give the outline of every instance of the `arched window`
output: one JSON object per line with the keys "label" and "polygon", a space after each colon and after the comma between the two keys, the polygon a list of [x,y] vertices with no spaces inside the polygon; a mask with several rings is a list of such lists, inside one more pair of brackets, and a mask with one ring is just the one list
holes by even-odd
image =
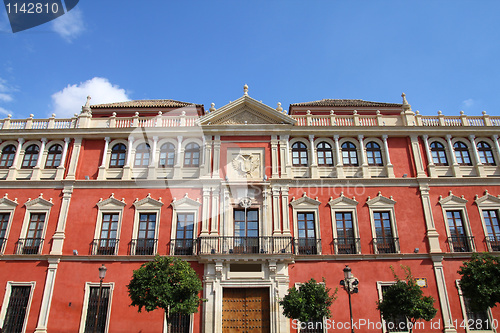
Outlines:
{"label": "arched window", "polygon": [[32,168],[36,165],[39,155],[39,146],[35,144],[32,144],[26,148],[22,164],[22,168],[23,168],[27,169]]}
{"label": "arched window", "polygon": [[149,144],[145,143],[142,143],[137,146],[135,153],[135,159],[134,166],[137,167],[147,167],[149,164],[150,152],[150,148]]}
{"label": "arched window", "polygon": [[333,159],[332,148],[330,144],[326,142],[320,142],[317,146],[317,151],[318,165],[321,166],[333,166]]}
{"label": "arched window", "polygon": [[341,145],[342,151],[343,165],[346,166],[358,166],[358,160],[356,146],[351,142],[346,142]]}
{"label": "arched window", "polygon": [[200,148],[198,144],[194,143],[188,143],[185,149],[184,156],[184,166],[187,167],[197,167],[199,166],[200,154]]}
{"label": "arched window", "polygon": [[45,166],[47,168],[57,168],[61,163],[62,153],[62,149],[61,145],[57,144],[55,144],[50,147],[48,151],[47,158]]}
{"label": "arched window", "polygon": [[367,142],[366,147],[367,161],[369,165],[378,166],[383,166],[383,163],[381,149],[379,145],[375,142]]}
{"label": "arched window", "polygon": [[4,169],[12,166],[16,151],[16,147],[13,145],[7,145],[7,146],[3,148],[2,153],[0,160],[0,168]]}
{"label": "arched window", "polygon": [[297,142],[292,145],[292,162],[293,166],[307,166],[308,164],[308,158],[307,147],[304,143],[300,142]]}
{"label": "arched window", "polygon": [[120,143],[113,146],[111,152],[110,164],[110,168],[120,168],[124,166],[125,162],[125,158],[127,150],[126,146],[124,144]]}
{"label": "arched window", "polygon": [[447,166],[448,164],[446,153],[444,146],[440,143],[436,141],[435,141],[430,144],[431,154],[433,161],[435,165]]}
{"label": "arched window", "polygon": [[162,145],[160,149],[159,164],[160,167],[173,167],[175,163],[175,146],[171,143],[166,143]]}
{"label": "arched window", "polygon": [[496,165],[493,155],[491,147],[488,143],[482,141],[477,144],[477,147],[479,155],[481,162],[482,163],[486,165]]}
{"label": "arched window", "polygon": [[454,149],[457,162],[460,165],[472,165],[470,158],[469,152],[467,146],[463,142],[457,141],[454,145]]}

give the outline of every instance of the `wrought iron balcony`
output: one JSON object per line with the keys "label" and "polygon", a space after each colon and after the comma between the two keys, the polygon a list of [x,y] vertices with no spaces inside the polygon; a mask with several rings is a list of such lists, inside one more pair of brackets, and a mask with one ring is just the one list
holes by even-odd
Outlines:
{"label": "wrought iron balcony", "polygon": [[342,237],[340,238],[334,238],[334,242],[335,250],[336,254],[355,254],[359,252],[358,250],[360,247],[360,238],[348,237]]}
{"label": "wrought iron balcony", "polygon": [[297,252],[297,254],[304,255],[313,255],[320,254],[321,252],[321,239],[299,238],[295,240],[295,245]]}
{"label": "wrought iron balcony", "polygon": [[42,247],[44,239],[42,238],[20,238],[18,241],[16,254],[39,254],[40,251]]}
{"label": "wrought iron balcony", "polygon": [[196,242],[194,239],[172,239],[170,245],[170,254],[177,255],[191,255],[196,254],[194,244],[195,246]]}
{"label": "wrought iron balcony", "polygon": [[131,255],[153,255],[156,253],[157,239],[139,238],[141,239],[133,239],[132,238],[130,251]]}
{"label": "wrought iron balcony", "polygon": [[110,238],[103,238],[101,239],[95,239],[93,240],[92,249],[92,254],[95,255],[115,255],[118,245],[119,241],[118,239]]}
{"label": "wrought iron balcony", "polygon": [[200,254],[281,254],[291,254],[294,252],[293,239],[292,237],[276,237],[272,236],[250,237],[224,236],[219,236],[213,237],[207,236],[198,238],[197,242],[198,252]]}
{"label": "wrought iron balcony", "polygon": [[448,238],[449,247],[451,252],[472,252],[474,247],[474,237],[472,236],[467,236],[461,235],[463,236],[452,236]]}
{"label": "wrought iron balcony", "polygon": [[487,242],[492,252],[493,251],[500,251],[500,237],[492,236],[488,236],[486,239]]}
{"label": "wrought iron balcony", "polygon": [[373,243],[375,252],[377,254],[379,254],[398,253],[399,249],[399,238],[395,237],[378,237],[373,239]]}

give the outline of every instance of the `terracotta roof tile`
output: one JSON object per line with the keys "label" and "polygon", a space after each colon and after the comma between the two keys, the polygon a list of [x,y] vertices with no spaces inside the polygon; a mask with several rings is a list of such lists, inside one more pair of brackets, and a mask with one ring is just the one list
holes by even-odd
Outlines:
{"label": "terracotta roof tile", "polygon": [[366,101],[359,99],[322,99],[322,100],[300,103],[295,103],[290,105],[291,107],[296,106],[315,106],[336,107],[402,107],[402,104],[394,103],[387,103]]}
{"label": "terracotta roof tile", "polygon": [[121,102],[91,105],[91,109],[121,108],[149,108],[158,107],[175,108],[189,106],[193,105],[196,106],[204,106],[201,105],[168,99],[157,99],[155,100],[138,100]]}

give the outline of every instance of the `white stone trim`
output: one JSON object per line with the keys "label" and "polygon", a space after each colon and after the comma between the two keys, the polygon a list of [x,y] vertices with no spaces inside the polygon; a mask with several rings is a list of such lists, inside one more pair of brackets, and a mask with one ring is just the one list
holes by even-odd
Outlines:
{"label": "white stone trim", "polygon": [[[382,287],[386,286],[390,286],[395,284],[397,282],[393,281],[378,281],[376,282],[377,286],[377,291],[379,299],[379,301],[382,301],[383,300],[383,296]],[[384,319],[381,313],[380,312],[380,316],[382,325],[382,331],[383,333],[387,333],[386,324]],[[403,331],[390,331],[394,333],[397,332],[402,332],[406,333],[409,331],[407,330]],[[408,322],[407,320],[407,324],[408,326]]]}
{"label": "white stone trim", "polygon": [[[90,297],[90,291],[91,287],[99,287],[100,283],[94,282],[86,282],[85,285],[84,295],[84,299],[82,309],[82,313],[80,323],[79,333],[85,333],[85,325],[87,314],[88,308],[88,304]],[[115,283],[111,282],[109,283],[103,283],[101,287],[109,287],[110,291],[108,305],[107,314],[107,318],[105,328],[105,333],[107,333],[109,329],[109,323],[111,315],[112,301],[113,292]]]}
{"label": "white stone trim", "polygon": [[[476,205],[478,209],[485,237],[489,237],[488,231],[486,225],[484,218],[483,211],[486,210],[495,210],[497,213],[497,219],[500,219],[500,197],[496,197],[488,193],[486,189],[484,196],[480,197],[476,194],[475,201]],[[492,249],[489,241],[486,241],[487,247],[491,253]]]}
{"label": "white stone trim", "polygon": [[[361,250],[360,245],[356,242],[356,238],[359,238],[359,228],[357,212],[356,208],[358,204],[354,196],[352,199],[344,196],[343,191],[338,198],[334,199],[330,196],[330,200],[328,203],[330,207],[331,215],[331,221],[332,225],[333,237],[335,239],[338,237],[336,221],[336,212],[340,212],[344,213],[348,212],[352,214],[352,220],[355,246],[356,254],[360,254]],[[334,243],[335,254],[338,254],[337,244]]]}
{"label": "white stone trim", "polygon": [[51,197],[49,201],[43,198],[43,193],[40,193],[39,197],[34,199],[28,198],[28,201],[24,204],[26,208],[23,224],[21,229],[20,238],[27,238],[27,234],[29,227],[30,220],[31,214],[39,214],[44,213],[45,217],[41,239],[45,239],[38,250],[38,253],[41,253],[45,244],[46,246],[46,233],[48,222],[49,224],[50,211],[53,205]]}
{"label": "white stone trim", "polygon": [[[439,198],[439,203],[441,206],[444,221],[446,228],[447,242],[451,236],[450,230],[447,217],[447,211],[460,211],[462,218],[462,226],[464,230],[466,237],[472,237],[472,233],[470,225],[470,222],[466,207],[467,200],[462,197],[458,197],[452,194],[451,190],[448,196],[444,198],[441,195]],[[469,246],[473,253],[476,251],[474,242],[469,240],[468,241]],[[450,247],[450,252],[454,252],[452,248]]]}
{"label": "white stone trim", "polygon": [[3,327],[4,322],[8,307],[13,286],[30,286],[30,293],[24,321],[22,331],[20,332],[25,333],[26,331],[27,321],[28,321],[32,300],[36,283],[35,281],[27,282],[23,282],[7,281],[6,286],[4,298],[0,314],[0,327]]}
{"label": "white stone trim", "polygon": [[8,193],[5,193],[4,197],[0,199],[0,213],[7,213],[9,214],[9,218],[6,229],[4,237],[4,241],[3,245],[4,246],[0,245],[0,255],[4,253],[5,248],[8,241],[11,227],[14,213],[16,208],[18,204],[17,199],[12,200],[8,198]]}
{"label": "white stone trim", "polygon": [[[314,213],[314,217],[315,237],[316,241],[321,240],[321,234],[319,208],[321,202],[308,197],[306,193],[304,192],[303,196],[295,201],[295,197],[292,197],[292,201],[289,203],[292,207],[293,213],[293,227],[295,239],[299,240],[298,233],[298,213]],[[317,246],[317,253],[319,256],[322,252],[322,246]],[[318,245],[318,242],[315,243]]]}
{"label": "white stone trim", "polygon": [[[465,332],[467,333],[471,332],[478,333],[482,333],[495,332],[497,331],[493,328],[490,330],[471,330],[469,327],[469,320],[467,314],[467,310],[465,305],[465,301],[460,285],[460,280],[456,279],[455,282],[460,302],[461,310],[463,318],[463,325],[456,325],[459,327],[464,328],[465,325]],[[490,325],[492,324],[493,317],[491,312],[491,308],[488,308],[486,311]]]}
{"label": "white stone trim", "polygon": [[[134,222],[133,226],[132,239],[138,239],[139,226],[140,222],[140,215],[144,213],[147,214],[153,213],[156,214],[156,219],[155,228],[154,239],[159,239],[159,230],[161,213],[161,209],[163,205],[163,202],[161,202],[161,196],[158,200],[152,199],[149,193],[144,199],[140,200],[137,197],[133,204],[135,208],[134,217]],[[157,253],[157,245],[155,242],[153,253]],[[131,255],[135,255],[135,253],[131,253]]]}
{"label": "white stone trim", "polygon": [[[374,212],[389,212],[390,221],[393,235],[391,236],[399,240],[394,244],[396,253],[400,253],[400,248],[398,231],[395,214],[395,207],[396,201],[392,200],[392,196],[389,198],[382,196],[381,192],[379,191],[378,195],[372,199],[368,197],[366,202],[367,206],[368,204],[370,217],[372,233],[372,240],[377,239],[374,217]],[[378,249],[376,243],[374,243],[374,250],[377,255],[378,253]]]}
{"label": "white stone trim", "polygon": [[184,197],[178,200],[174,199],[171,204],[173,208],[171,234],[170,239],[172,240],[176,239],[177,228],[178,216],[177,218],[178,213],[192,213],[194,216],[193,237],[193,241],[197,238],[198,234],[199,227],[200,221],[200,207],[202,204],[198,201],[196,201],[188,197],[187,192]]}
{"label": "white stone trim", "polygon": [[[122,226],[123,210],[126,204],[123,198],[121,201],[114,197],[114,193],[111,193],[110,197],[104,200],[101,198],[97,204],[98,208],[98,212],[95,231],[94,234],[94,239],[100,239],[101,237],[102,220],[103,214],[112,214],[117,213],[119,216],[118,220],[117,235],[116,239],[117,243],[115,249],[115,254],[117,254],[119,249],[120,244],[121,226]],[[92,252],[96,252],[94,248],[92,248]]]}

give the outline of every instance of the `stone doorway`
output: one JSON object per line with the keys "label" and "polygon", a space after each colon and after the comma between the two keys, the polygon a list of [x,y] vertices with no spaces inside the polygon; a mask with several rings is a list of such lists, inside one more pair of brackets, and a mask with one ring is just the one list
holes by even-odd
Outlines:
{"label": "stone doorway", "polygon": [[236,332],[245,333],[270,333],[270,311],[269,288],[223,288],[222,319],[222,333],[232,333]]}

